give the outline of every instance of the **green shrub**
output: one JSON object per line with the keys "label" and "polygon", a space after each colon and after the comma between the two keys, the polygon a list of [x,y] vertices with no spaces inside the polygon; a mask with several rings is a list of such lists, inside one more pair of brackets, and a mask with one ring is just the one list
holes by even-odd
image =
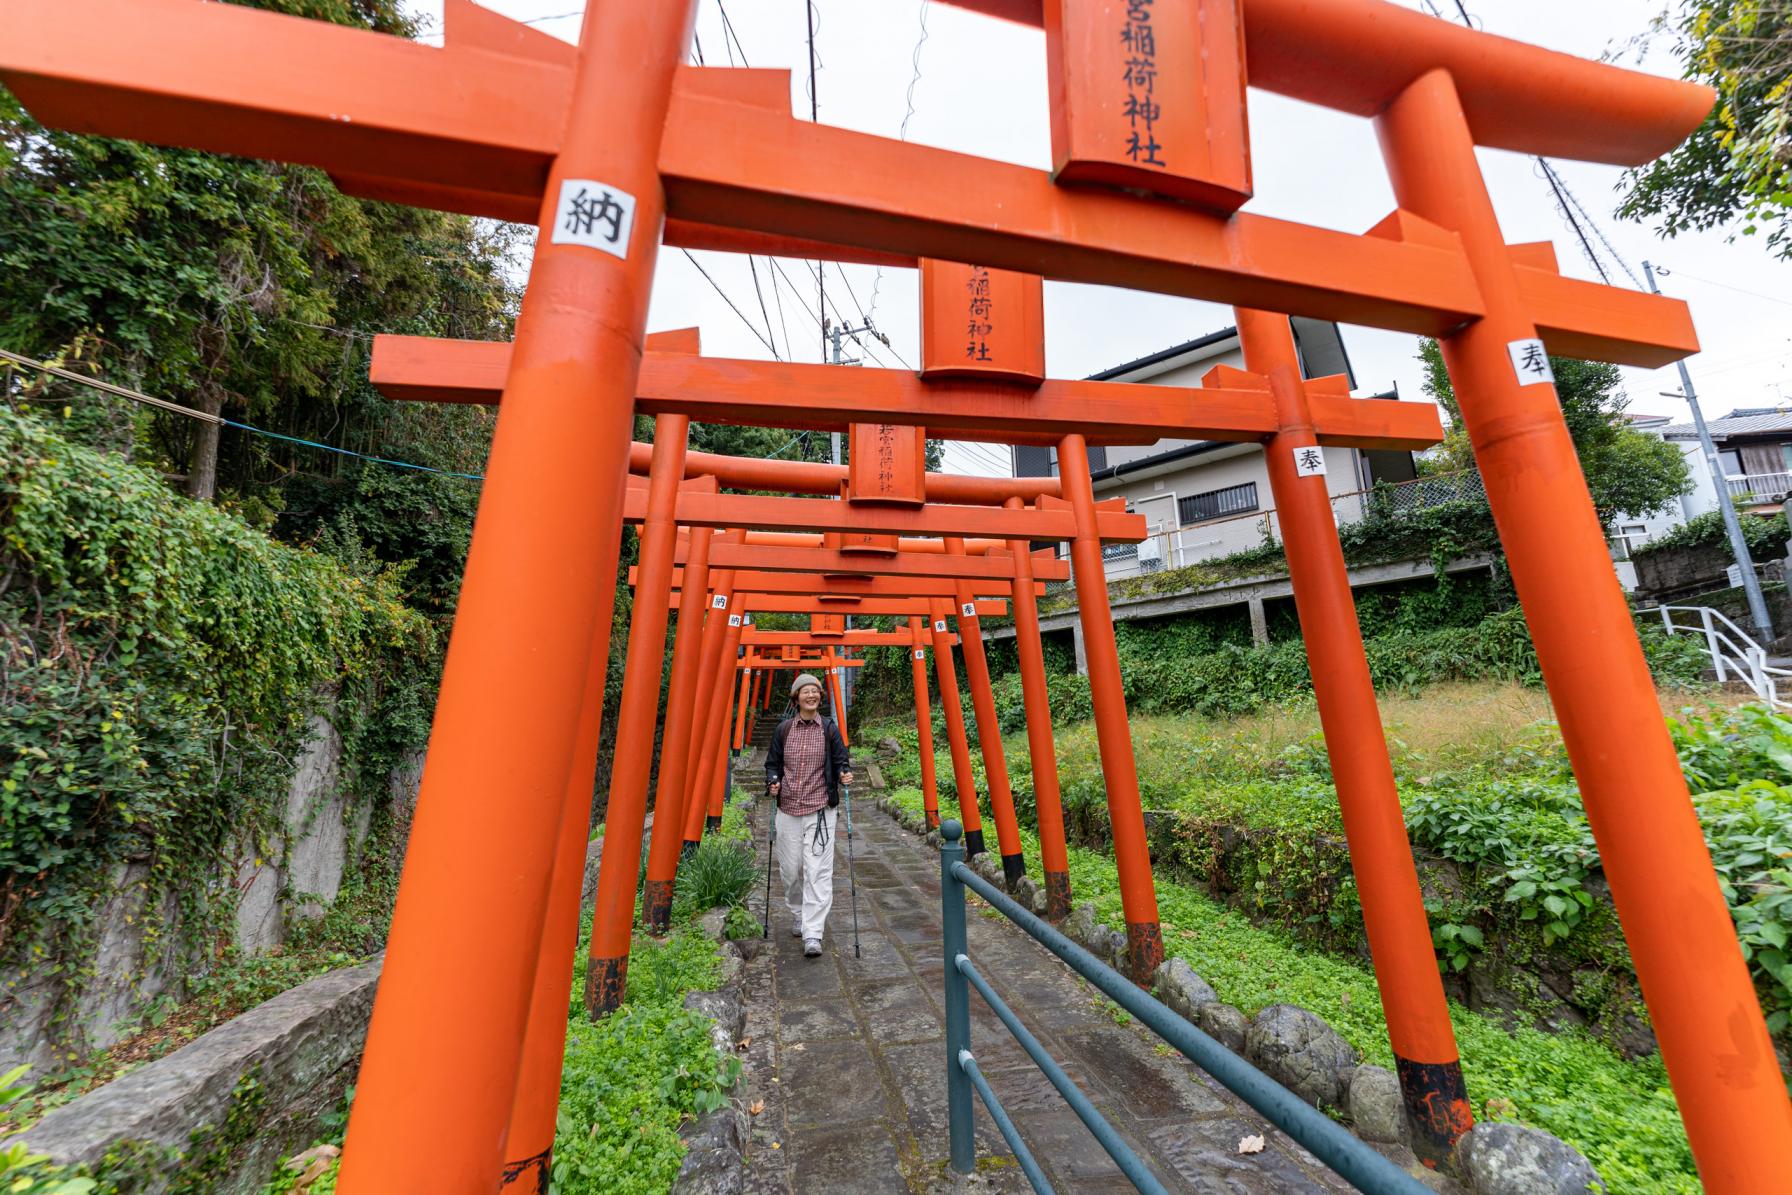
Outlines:
{"label": "green shrub", "polygon": [[[1662,535],[1632,550],[1634,556],[1646,556],[1671,550],[1727,544],[1727,533],[1721,511],[1713,510],[1692,518]],[[1787,515],[1783,512],[1765,516],[1738,512],[1739,524],[1752,556],[1776,556],[1784,554],[1789,538]]]}
{"label": "green shrub", "polygon": [[739,1069],[738,1059],[719,1057],[710,1039],[711,1019],[670,1002],[630,1003],[596,1023],[577,1017],[569,1024],[564,1075],[551,1174],[555,1191],[568,1195],[628,1193],[659,1195],[670,1187],[685,1153],[677,1128],[687,1116],[704,1114],[722,1105]]}
{"label": "green shrub", "polygon": [[743,902],[755,879],[757,868],[750,850],[738,842],[707,834],[694,854],[679,866],[674,899],[674,914],[683,919],[716,907],[730,907]]}

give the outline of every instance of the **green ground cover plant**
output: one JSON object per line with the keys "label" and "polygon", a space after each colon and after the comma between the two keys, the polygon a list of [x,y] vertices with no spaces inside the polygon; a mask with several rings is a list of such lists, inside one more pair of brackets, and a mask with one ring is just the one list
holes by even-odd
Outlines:
{"label": "green ground cover plant", "polygon": [[[1599,858],[1558,733],[1530,705],[1476,736],[1473,721],[1502,716],[1479,705],[1440,698],[1445,708],[1419,746],[1400,741],[1400,712],[1390,716],[1391,748],[1409,835],[1418,853],[1440,967],[1455,974],[1474,966],[1537,966],[1575,976],[1574,1008],[1614,1030],[1641,1011],[1628,956],[1599,872]],[[1362,948],[1362,924],[1328,760],[1310,709],[1287,719],[1296,725],[1279,736],[1263,732],[1278,716],[1226,721],[1181,717],[1134,718],[1132,726],[1142,801],[1159,815],[1153,832],[1154,856],[1262,922],[1273,923],[1308,944],[1347,954]],[[1667,719],[1772,1032],[1786,1033],[1792,1014],[1792,719],[1754,704],[1687,708]],[[1091,723],[1057,729],[1059,778],[1069,833],[1091,846],[1109,841],[1105,785]],[[1024,735],[1005,738],[1006,757],[1022,821],[1034,819],[1031,768]],[[907,748],[887,772],[897,784],[918,784],[912,725],[877,729]],[[936,768],[943,808],[950,809],[956,793],[949,755],[941,750]],[[1427,699],[1417,695],[1395,708],[1416,711]],[[1550,1019],[1543,1003],[1526,1008],[1538,1020]],[[981,760],[974,755],[973,767],[981,791]]]}

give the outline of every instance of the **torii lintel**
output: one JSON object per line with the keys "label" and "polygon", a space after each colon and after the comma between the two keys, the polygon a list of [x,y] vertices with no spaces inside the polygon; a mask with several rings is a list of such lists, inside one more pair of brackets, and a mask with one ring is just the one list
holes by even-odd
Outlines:
{"label": "torii lintel", "polygon": [[[681,67],[658,162],[670,217],[701,225],[958,261],[1438,336],[1486,311],[1459,243],[1342,233],[1244,213],[1226,216],[1118,193],[1058,187],[1045,172],[793,119],[786,72]],[[437,49],[374,33],[197,0],[12,0],[0,76],[42,120],[79,131],[318,165],[339,175],[376,179],[383,198],[513,219],[534,219],[566,115],[573,71],[562,51],[548,51],[492,13],[455,24],[467,42]],[[1472,51],[1498,45],[1507,60],[1539,70],[1531,95],[1553,99],[1550,121],[1484,119],[1491,145],[1543,135],[1564,156],[1639,163],[1670,147],[1696,125],[1711,101],[1707,89],[1569,58],[1481,33],[1467,40],[1419,36],[1414,61],[1459,73],[1466,94],[1508,96],[1488,81],[1501,71],[1475,71]],[[1521,293],[1551,351],[1656,367],[1697,350],[1684,304],[1518,267]],[[1366,98],[1346,77],[1365,57],[1306,58],[1297,25],[1312,20],[1312,3],[1249,4],[1252,80],[1285,80],[1292,93],[1357,112]],[[1377,0],[1328,0],[1323,27],[1393,19]],[[1004,212],[1000,228],[989,226],[988,210]]]}
{"label": "torii lintel", "polygon": [[[1066,433],[1082,434],[1092,444],[1152,443],[1168,437],[1260,442],[1277,431],[1275,406],[1263,384],[1192,390],[1187,387],[1079,380],[1048,380],[1036,387],[963,380],[925,380],[906,370],[859,367],[846,376],[833,365],[713,358],[650,349],[643,357],[636,408],[644,414],[683,414],[695,421],[840,431],[854,423],[920,424],[939,437],[1017,444],[1054,444]],[[511,355],[508,343],[381,335],[375,338],[369,377],[384,394],[393,399],[498,404]],[[1342,377],[1309,381],[1309,400],[1321,444],[1370,449],[1423,450],[1443,438],[1436,407],[1428,403],[1352,399]]]}

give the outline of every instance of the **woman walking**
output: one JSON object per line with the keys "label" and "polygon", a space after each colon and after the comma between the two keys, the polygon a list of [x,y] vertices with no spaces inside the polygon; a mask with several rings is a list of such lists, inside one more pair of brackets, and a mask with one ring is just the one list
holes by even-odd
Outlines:
{"label": "woman walking", "polygon": [[791,935],[803,939],[805,956],[819,957],[833,895],[834,832],[840,785],[853,783],[847,747],[835,721],[819,714],[823,690],[817,677],[803,672],[792,682],[791,691],[798,713],[781,721],[773,734],[766,760],[768,791],[777,800],[776,827],[778,865],[791,922]]}

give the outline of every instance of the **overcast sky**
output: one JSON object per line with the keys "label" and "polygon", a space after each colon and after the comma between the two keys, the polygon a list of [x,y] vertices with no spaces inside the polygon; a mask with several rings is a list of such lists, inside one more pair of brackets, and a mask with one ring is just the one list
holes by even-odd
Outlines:
{"label": "overcast sky", "polygon": [[[973,14],[934,0],[816,0],[821,121],[890,137],[902,131],[913,80],[908,140],[1044,169],[1051,165],[1042,33]],[[1614,219],[1620,169],[1559,161],[1556,167],[1602,234],[1639,275],[1644,257],[1673,271],[1661,285],[1689,302],[1705,351],[1689,363],[1708,415],[1736,407],[1792,402],[1792,265],[1771,260],[1756,239],[1699,233],[1663,243],[1647,228]],[[1245,210],[1352,232],[1364,232],[1395,206],[1370,122],[1252,90],[1250,120],[1255,196]],[[1048,370],[1053,376],[1079,377],[1231,324],[1227,307],[1144,293],[1047,281],[1045,301]],[[1490,31],[1588,57],[1611,56],[1660,74],[1679,74],[1664,41],[1639,55],[1630,44],[1660,10],[1660,0],[1470,0],[1470,13]],[[661,255],[650,319],[651,329],[701,326],[706,354],[766,359],[765,326],[745,257],[698,253],[704,268],[758,331],[752,331],[680,252]],[[805,8],[802,0],[699,0],[698,40],[707,63],[726,66],[733,43],[723,35],[723,7],[751,66],[791,68],[794,109],[808,112]],[[1508,243],[1553,240],[1564,273],[1596,278],[1531,158],[1483,149],[1481,161]],[[866,310],[893,345],[870,347],[888,365],[918,358],[918,296],[914,272],[845,266],[849,295],[832,265],[826,269],[830,308],[856,324]],[[798,360],[819,360],[815,278],[808,263],[785,261],[775,284],[760,258],[760,284],[779,354]],[[1420,398],[1415,339],[1408,335],[1347,326],[1344,334],[1361,394],[1397,387],[1404,398]],[[580,0],[486,0],[488,6],[572,42],[578,38]],[[1657,393],[1679,389],[1675,370],[1625,370],[1633,410],[1685,416],[1685,404]],[[1006,450],[952,446],[949,472],[1006,472]],[[413,11],[439,21],[440,0],[410,0]]]}

